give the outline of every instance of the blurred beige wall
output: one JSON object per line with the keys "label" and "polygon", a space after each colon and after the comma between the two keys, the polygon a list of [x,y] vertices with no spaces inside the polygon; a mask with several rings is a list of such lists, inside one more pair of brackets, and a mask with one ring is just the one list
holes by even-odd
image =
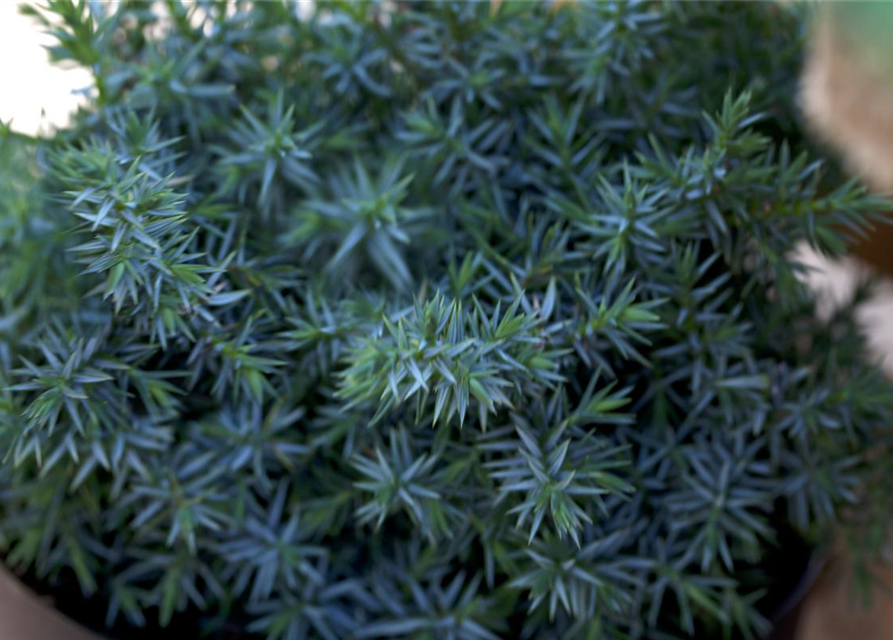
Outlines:
{"label": "blurred beige wall", "polygon": [[20,15],[18,10],[21,3],[10,0],[0,0],[0,89],[0,119],[5,123],[13,119],[13,129],[24,133],[33,134],[47,131],[53,126],[64,125],[80,98],[71,91],[90,85],[90,73],[84,69],[64,69],[50,65],[47,52],[42,46],[52,42],[52,38],[48,36],[29,18]]}

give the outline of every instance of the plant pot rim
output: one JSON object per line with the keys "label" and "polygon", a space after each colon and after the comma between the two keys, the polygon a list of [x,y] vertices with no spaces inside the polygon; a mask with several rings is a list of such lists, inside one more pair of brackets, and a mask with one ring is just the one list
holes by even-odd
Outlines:
{"label": "plant pot rim", "polygon": [[4,640],[36,640],[40,639],[89,640],[102,640],[99,636],[72,621],[41,599],[23,584],[0,562],[0,637]]}

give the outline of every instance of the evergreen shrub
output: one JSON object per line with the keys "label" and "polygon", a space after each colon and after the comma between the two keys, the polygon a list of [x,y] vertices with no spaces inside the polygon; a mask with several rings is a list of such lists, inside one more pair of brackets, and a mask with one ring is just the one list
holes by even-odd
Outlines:
{"label": "evergreen shrub", "polygon": [[38,141],[4,128],[0,141],[0,446],[0,539],[7,563],[33,584],[59,594],[78,589],[83,611],[101,604],[108,633],[129,638],[136,627],[227,637],[442,640],[751,637],[766,633],[782,540],[819,545],[837,530],[864,556],[881,544],[888,521],[890,387],[866,356],[851,304],[822,316],[791,252],[803,243],[834,257],[883,210],[883,204],[818,160],[803,137],[794,99],[806,16],[801,8],[762,3],[333,2],[95,2],[48,0],[47,7],[25,9],[55,35],[52,58],[89,67],[96,78],[72,124]]}

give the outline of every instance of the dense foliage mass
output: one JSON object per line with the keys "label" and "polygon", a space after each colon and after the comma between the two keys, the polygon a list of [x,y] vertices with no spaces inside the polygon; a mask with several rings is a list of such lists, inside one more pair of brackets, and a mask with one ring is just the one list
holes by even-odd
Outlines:
{"label": "dense foliage mass", "polygon": [[183,625],[198,618],[212,634],[240,628],[269,638],[563,639],[755,636],[767,628],[760,597],[774,575],[763,559],[786,522],[807,536],[853,510],[864,547],[882,531],[886,511],[857,509],[890,462],[880,443],[893,401],[888,386],[868,363],[849,308],[821,319],[790,255],[800,241],[832,255],[845,251],[847,233],[864,228],[881,205],[804,154],[794,102],[802,23],[797,10],[772,4],[648,3],[322,3],[315,8],[280,2],[50,3],[30,12],[55,32],[54,58],[86,65],[96,74],[87,105],[68,128],[39,143],[3,132],[0,203],[0,437],[4,451],[0,526],[7,562],[52,586],[75,576],[85,596],[107,604],[107,625]]}

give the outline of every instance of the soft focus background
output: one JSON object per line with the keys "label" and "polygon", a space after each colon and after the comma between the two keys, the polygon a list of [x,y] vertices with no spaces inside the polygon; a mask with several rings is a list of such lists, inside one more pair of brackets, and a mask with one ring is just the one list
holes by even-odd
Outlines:
{"label": "soft focus background", "polygon": [[67,121],[68,115],[77,105],[79,98],[73,91],[88,85],[90,81],[90,73],[84,69],[63,69],[49,64],[47,54],[42,45],[49,43],[52,39],[34,26],[29,18],[18,15],[19,2],[0,0],[0,85],[4,88],[0,101],[0,119],[5,123],[12,119],[14,129],[23,133],[35,134],[54,124],[61,125]]}

